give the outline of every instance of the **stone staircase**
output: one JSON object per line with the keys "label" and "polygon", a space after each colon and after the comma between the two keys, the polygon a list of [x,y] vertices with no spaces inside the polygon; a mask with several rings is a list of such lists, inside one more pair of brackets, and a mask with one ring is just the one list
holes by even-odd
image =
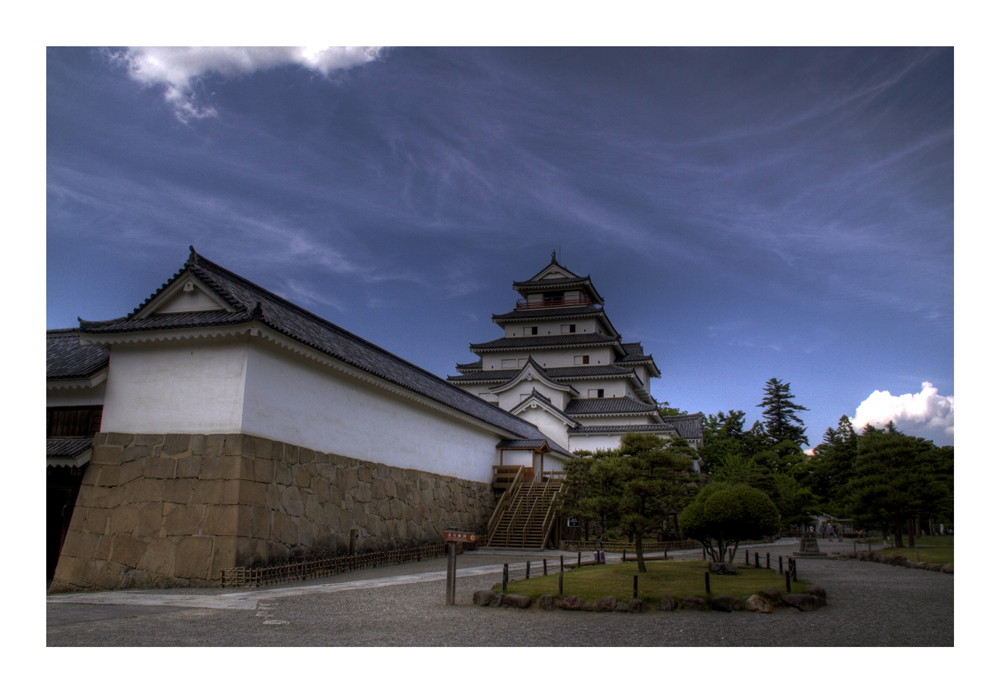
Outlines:
{"label": "stone staircase", "polygon": [[556,479],[535,483],[518,480],[513,483],[502,496],[490,521],[486,547],[501,547],[543,549],[546,545],[555,523],[556,515],[555,501],[562,487],[562,480]]}

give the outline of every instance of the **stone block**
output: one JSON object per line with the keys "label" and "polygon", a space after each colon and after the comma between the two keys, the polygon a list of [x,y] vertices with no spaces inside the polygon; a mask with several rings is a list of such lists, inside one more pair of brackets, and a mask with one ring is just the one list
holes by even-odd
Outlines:
{"label": "stone block", "polygon": [[81,588],[89,588],[94,586],[96,575],[96,562],[92,558],[80,558],[65,556],[61,556],[58,562],[53,582],[53,587],[58,582]]}
{"label": "stone block", "polygon": [[119,587],[121,579],[122,566],[118,563],[104,560],[99,560],[95,562],[96,569],[95,578],[95,587],[99,589],[115,589]]}
{"label": "stone block", "polygon": [[271,539],[277,541],[290,547],[299,544],[298,533],[298,525],[293,519],[279,512],[274,513],[272,523]]}
{"label": "stone block", "polygon": [[192,536],[198,534],[203,516],[202,506],[195,506],[184,504],[165,503],[163,526],[166,536]]}
{"label": "stone block", "polygon": [[123,447],[112,445],[101,445],[92,447],[92,453],[90,465],[116,465],[123,461]]}
{"label": "stone block", "polygon": [[217,479],[221,480],[240,479],[241,458],[238,456],[230,455],[219,457],[203,457],[201,478],[210,480]]}
{"label": "stone block", "polygon": [[84,525],[84,531],[95,534],[104,534],[107,528],[107,522],[110,516],[110,511],[103,508],[88,508]]}
{"label": "stone block", "polygon": [[162,455],[175,455],[190,451],[191,443],[191,434],[166,434],[160,451]]}
{"label": "stone block", "polygon": [[99,534],[97,546],[94,553],[95,558],[101,560],[108,560],[110,557],[112,542],[112,537],[109,535],[100,536]]}
{"label": "stone block", "polygon": [[132,536],[141,539],[151,539],[159,537],[161,528],[163,524],[163,502],[151,501],[139,504],[139,510],[137,516],[135,529],[133,531]]}
{"label": "stone block", "polygon": [[225,441],[225,434],[212,434],[210,435],[192,435],[191,442],[191,451],[193,455],[200,455],[204,457],[216,457],[222,455]]}
{"label": "stone block", "polygon": [[121,589],[141,589],[151,587],[151,582],[149,576],[145,571],[126,568],[122,571],[121,582]]}
{"label": "stone block", "polygon": [[155,538],[146,545],[146,549],[136,568],[146,572],[153,576],[169,576],[173,575],[176,545],[173,541],[163,538]]}
{"label": "stone block", "polygon": [[254,448],[256,460],[273,460],[273,444],[271,440],[263,438],[254,438]]}
{"label": "stone block", "polygon": [[95,481],[95,485],[107,487],[119,485],[120,467],[116,465],[105,465],[94,468],[97,470],[97,476]]}
{"label": "stone block", "polygon": [[190,479],[168,479],[163,481],[163,490],[162,499],[166,502],[182,504],[189,504],[193,494],[194,480]]}
{"label": "stone block", "polygon": [[125,495],[123,501],[127,503],[141,503],[162,500],[163,494],[163,480],[139,478],[129,483],[125,490]]}
{"label": "stone block", "polygon": [[224,482],[220,480],[207,480],[199,479],[194,482],[193,487],[191,501],[192,504],[199,504],[216,505],[221,504],[223,493]]}
{"label": "stone block", "polygon": [[274,462],[269,459],[264,459],[258,458],[253,461],[254,467],[254,480],[258,482],[269,484],[274,482]]}
{"label": "stone block", "polygon": [[677,601],[669,594],[665,594],[661,599],[657,607],[659,611],[674,611],[677,607]]}
{"label": "stone block", "polygon": [[250,510],[250,535],[253,538],[266,539],[270,538],[271,524],[271,518],[273,511],[265,507],[252,507]]}
{"label": "stone block", "polygon": [[268,560],[278,562],[287,560],[290,555],[290,549],[286,546],[277,542],[267,542],[267,550]]}
{"label": "stone block", "polygon": [[713,595],[708,598],[708,603],[712,610],[716,611],[729,612],[733,611],[731,598],[726,595]]}
{"label": "stone block", "polygon": [[294,465],[298,463],[299,459],[300,449],[296,446],[285,443],[282,443],[282,460],[289,465]]}
{"label": "stone block", "polygon": [[237,565],[246,565],[255,562],[265,562],[267,559],[267,545],[265,541],[252,538],[237,538],[236,543],[236,561]]}
{"label": "stone block", "polygon": [[289,486],[281,491],[281,500],[282,508],[286,514],[297,517],[302,515],[304,510],[304,506],[299,489],[295,486]]}
{"label": "stone block", "polygon": [[296,519],[298,527],[298,544],[307,547],[311,547],[315,544],[316,530],[316,525],[305,517]]}
{"label": "stone block", "polygon": [[173,479],[176,475],[176,461],[172,459],[164,457],[146,458],[143,469],[143,476],[148,479]]}
{"label": "stone block", "polygon": [[307,469],[299,465],[294,468],[294,478],[296,486],[301,489],[309,488],[311,484],[312,478]]}
{"label": "stone block", "polygon": [[139,506],[131,504],[126,504],[113,509],[111,513],[110,533],[113,535],[131,534],[135,528],[138,514]]}
{"label": "stone block", "polygon": [[280,461],[274,461],[274,482],[282,486],[289,486],[294,484],[294,474],[290,465]]}
{"label": "stone block", "polygon": [[146,446],[150,447],[163,444],[164,440],[164,434],[137,434],[133,442],[135,446]]}
{"label": "stone block", "polygon": [[134,434],[124,433],[108,432],[102,435],[106,436],[101,443],[104,444],[124,447],[132,444],[135,438]]}
{"label": "stone block", "polygon": [[265,484],[251,481],[240,481],[238,489],[238,501],[240,505],[249,506],[266,506]]}
{"label": "stone block", "polygon": [[225,440],[223,451],[223,455],[228,456],[238,456],[242,454],[243,445],[242,445],[244,436],[241,434],[227,434]]}
{"label": "stone block", "polygon": [[202,534],[217,536],[250,536],[250,512],[237,505],[220,506],[208,507],[205,516],[204,524],[202,528]]}
{"label": "stone block", "polygon": [[153,457],[153,447],[149,445],[132,445],[122,449],[120,456],[120,460],[122,463],[127,462],[141,458]]}
{"label": "stone block", "polygon": [[67,533],[60,555],[64,556],[93,559],[95,555],[99,539],[101,535],[81,532],[71,531]]}
{"label": "stone block", "polygon": [[118,467],[119,473],[118,485],[124,485],[135,479],[143,476],[144,466],[144,461],[140,459],[127,462]]}
{"label": "stone block", "polygon": [[794,607],[802,611],[813,611],[821,606],[819,597],[812,594],[787,594],[782,597],[784,603],[789,606]]}
{"label": "stone block", "polygon": [[281,507],[280,491],[277,485],[273,484],[268,484],[265,489],[265,499],[266,507],[272,510],[279,510]]}
{"label": "stone block", "polygon": [[188,578],[208,579],[211,566],[213,538],[203,536],[188,536],[179,540],[176,546],[173,575],[177,577]]}
{"label": "stone block", "polygon": [[221,579],[221,572],[223,568],[229,568],[236,567],[237,543],[237,537],[217,537],[213,537],[213,549],[211,563],[210,579],[216,581]]}
{"label": "stone block", "polygon": [[325,519],[322,506],[317,496],[313,494],[306,495],[304,506],[304,516],[317,524],[323,523]]}

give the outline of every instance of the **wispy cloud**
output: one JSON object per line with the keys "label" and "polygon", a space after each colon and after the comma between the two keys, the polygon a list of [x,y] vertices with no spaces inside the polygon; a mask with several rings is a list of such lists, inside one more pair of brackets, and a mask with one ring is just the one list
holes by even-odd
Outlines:
{"label": "wispy cloud", "polygon": [[126,50],[108,53],[111,61],[125,66],[131,78],[145,85],[164,87],[164,99],[173,107],[176,117],[182,122],[216,116],[217,110],[209,105],[199,105],[195,86],[199,79],[211,72],[226,77],[236,77],[288,65],[298,66],[328,77],[336,71],[349,69],[376,59],[382,50],[378,47],[326,47],[131,47]]}

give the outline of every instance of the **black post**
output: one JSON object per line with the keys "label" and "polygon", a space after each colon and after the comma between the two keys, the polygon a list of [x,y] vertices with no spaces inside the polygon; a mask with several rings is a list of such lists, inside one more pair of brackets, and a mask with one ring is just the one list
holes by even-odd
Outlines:
{"label": "black post", "polygon": [[626,562],[626,556],[627,550],[625,549],[623,549],[623,554],[622,561],[623,563]]}
{"label": "black post", "polygon": [[448,557],[446,577],[446,605],[455,605],[456,572],[456,552],[457,542],[450,541],[448,544]]}
{"label": "black post", "polygon": [[770,569],[770,555],[768,551],[766,554],[766,565],[767,569]]}
{"label": "black post", "polygon": [[504,562],[503,566],[502,589],[502,593],[506,593],[508,581],[508,564]]}
{"label": "black post", "polygon": [[564,569],[564,556],[560,554],[560,573],[562,573]]}
{"label": "black post", "polygon": [[564,574],[562,568],[559,573],[559,595],[561,596],[563,592],[563,576]]}
{"label": "black post", "polygon": [[790,575],[790,571],[785,573],[786,592],[791,593]]}
{"label": "black post", "polygon": [[706,551],[703,547],[703,560],[706,560]]}
{"label": "black post", "polygon": [[577,568],[581,567],[582,563],[582,552],[579,552],[578,550],[578,563]]}
{"label": "black post", "polygon": [[634,575],[633,578],[633,599],[636,599],[638,594],[638,575]]}
{"label": "black post", "polygon": [[547,559],[543,559],[543,576],[547,576]]}
{"label": "black post", "polygon": [[530,560],[526,562],[526,575],[525,579],[527,580],[530,579]]}
{"label": "black post", "polygon": [[664,550],[664,560],[668,560],[668,550],[666,547]]}
{"label": "black post", "polygon": [[745,552],[745,561],[747,566],[749,566],[749,552],[747,549]]}
{"label": "black post", "polygon": [[783,557],[779,555],[779,572],[784,572],[783,565]]}
{"label": "black post", "polygon": [[759,553],[755,552],[755,568],[759,568]]}
{"label": "black post", "polygon": [[792,564],[792,577],[793,581],[797,582],[797,560],[793,559],[790,559],[790,560]]}
{"label": "black post", "polygon": [[711,594],[710,583],[710,572],[706,571],[704,575],[705,577],[705,582],[706,592],[707,594]]}

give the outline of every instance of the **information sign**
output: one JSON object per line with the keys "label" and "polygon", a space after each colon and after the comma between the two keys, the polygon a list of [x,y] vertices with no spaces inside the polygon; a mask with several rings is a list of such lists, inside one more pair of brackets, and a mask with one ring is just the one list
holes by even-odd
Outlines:
{"label": "information sign", "polygon": [[475,543],[477,539],[477,535],[475,533],[454,531],[445,531],[443,534],[445,542]]}

